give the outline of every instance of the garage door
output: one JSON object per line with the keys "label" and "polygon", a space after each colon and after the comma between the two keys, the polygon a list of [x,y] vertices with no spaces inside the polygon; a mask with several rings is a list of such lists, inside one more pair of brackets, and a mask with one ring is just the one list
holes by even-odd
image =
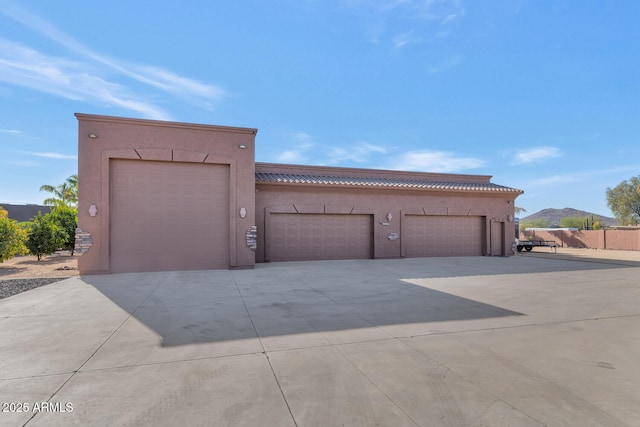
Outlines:
{"label": "garage door", "polygon": [[372,258],[372,215],[297,214],[278,214],[272,213],[270,216],[269,261],[319,260],[340,259],[365,259]]}
{"label": "garage door", "polygon": [[223,268],[229,268],[229,168],[225,165],[208,165],[193,163],[163,162],[128,160],[112,160],[110,174],[110,272],[162,271]]}
{"label": "garage door", "polygon": [[483,234],[484,224],[483,217],[469,216],[418,216],[406,215],[402,225],[403,255],[407,257],[459,256],[470,256],[483,255]]}

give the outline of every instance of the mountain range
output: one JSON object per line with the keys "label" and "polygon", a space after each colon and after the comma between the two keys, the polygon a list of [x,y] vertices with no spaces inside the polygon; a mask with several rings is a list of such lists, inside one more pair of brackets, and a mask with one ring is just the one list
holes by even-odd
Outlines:
{"label": "mountain range", "polygon": [[520,222],[529,221],[539,219],[546,219],[549,223],[551,227],[559,227],[561,219],[568,217],[590,217],[599,218],[604,226],[615,226],[619,225],[615,218],[604,216],[589,212],[572,208],[565,208],[561,209],[547,208],[525,217],[520,217]]}

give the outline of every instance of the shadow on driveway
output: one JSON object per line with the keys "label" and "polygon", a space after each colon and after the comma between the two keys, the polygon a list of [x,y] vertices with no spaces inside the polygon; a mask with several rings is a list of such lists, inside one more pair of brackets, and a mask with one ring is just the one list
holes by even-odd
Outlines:
{"label": "shadow on driveway", "polygon": [[[494,257],[460,257],[386,260],[330,261],[260,264],[253,270],[223,270],[122,274],[81,277],[84,282],[93,286],[119,306],[163,338],[162,346],[170,346],[312,333],[353,330],[407,324],[472,320],[524,315],[518,312],[428,288],[429,279],[450,278],[459,283],[473,283],[474,277],[495,275],[624,268],[629,266],[580,262],[563,259],[539,259],[523,257],[500,258]],[[422,278],[422,285],[410,283]]]}
{"label": "shadow on driveway", "polygon": [[[127,312],[162,337],[164,346],[169,346],[300,334],[350,330],[402,324],[480,319],[523,315],[517,312],[413,284],[404,280],[413,273],[421,272],[426,263],[405,263],[401,260],[366,260],[362,261],[341,261],[262,264],[251,270],[226,270],[122,274],[81,277],[84,282],[93,286]],[[403,264],[405,268],[398,268],[396,264]]]}

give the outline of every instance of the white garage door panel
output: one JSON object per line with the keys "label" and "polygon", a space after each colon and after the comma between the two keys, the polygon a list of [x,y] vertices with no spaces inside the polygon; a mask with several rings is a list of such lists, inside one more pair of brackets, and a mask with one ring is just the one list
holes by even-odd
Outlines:
{"label": "white garage door panel", "polygon": [[468,216],[419,216],[405,215],[402,227],[402,237],[404,241],[404,256],[409,257],[456,256],[472,256],[483,255],[482,247],[484,222],[482,217]]}
{"label": "white garage door panel", "polygon": [[229,263],[229,168],[225,165],[208,165],[188,163],[125,160],[111,160],[110,252],[111,272],[161,271],[219,268],[227,268]]}
{"label": "white garage door panel", "polygon": [[345,259],[365,259],[372,258],[372,220],[370,215],[296,214],[270,214],[270,261]]}

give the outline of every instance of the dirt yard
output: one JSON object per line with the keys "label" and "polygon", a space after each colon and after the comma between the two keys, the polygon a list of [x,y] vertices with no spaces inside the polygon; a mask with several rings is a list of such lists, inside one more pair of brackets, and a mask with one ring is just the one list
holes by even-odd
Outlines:
{"label": "dirt yard", "polygon": [[21,278],[65,277],[74,276],[78,275],[77,266],[77,257],[70,256],[69,252],[61,252],[53,255],[42,257],[41,261],[37,261],[37,257],[32,255],[15,257],[0,264],[0,280],[16,279]]}
{"label": "dirt yard", "polygon": [[[16,257],[0,264],[0,280],[25,278],[64,277],[77,276],[77,258],[73,256],[67,251],[62,251],[53,255],[44,257],[38,262],[35,256],[28,256]],[[605,261],[603,260],[635,264],[640,262],[640,251],[625,251],[559,248],[556,253],[545,248],[537,248],[529,253],[521,253],[516,256],[543,257],[563,259],[583,260],[587,259]]]}

